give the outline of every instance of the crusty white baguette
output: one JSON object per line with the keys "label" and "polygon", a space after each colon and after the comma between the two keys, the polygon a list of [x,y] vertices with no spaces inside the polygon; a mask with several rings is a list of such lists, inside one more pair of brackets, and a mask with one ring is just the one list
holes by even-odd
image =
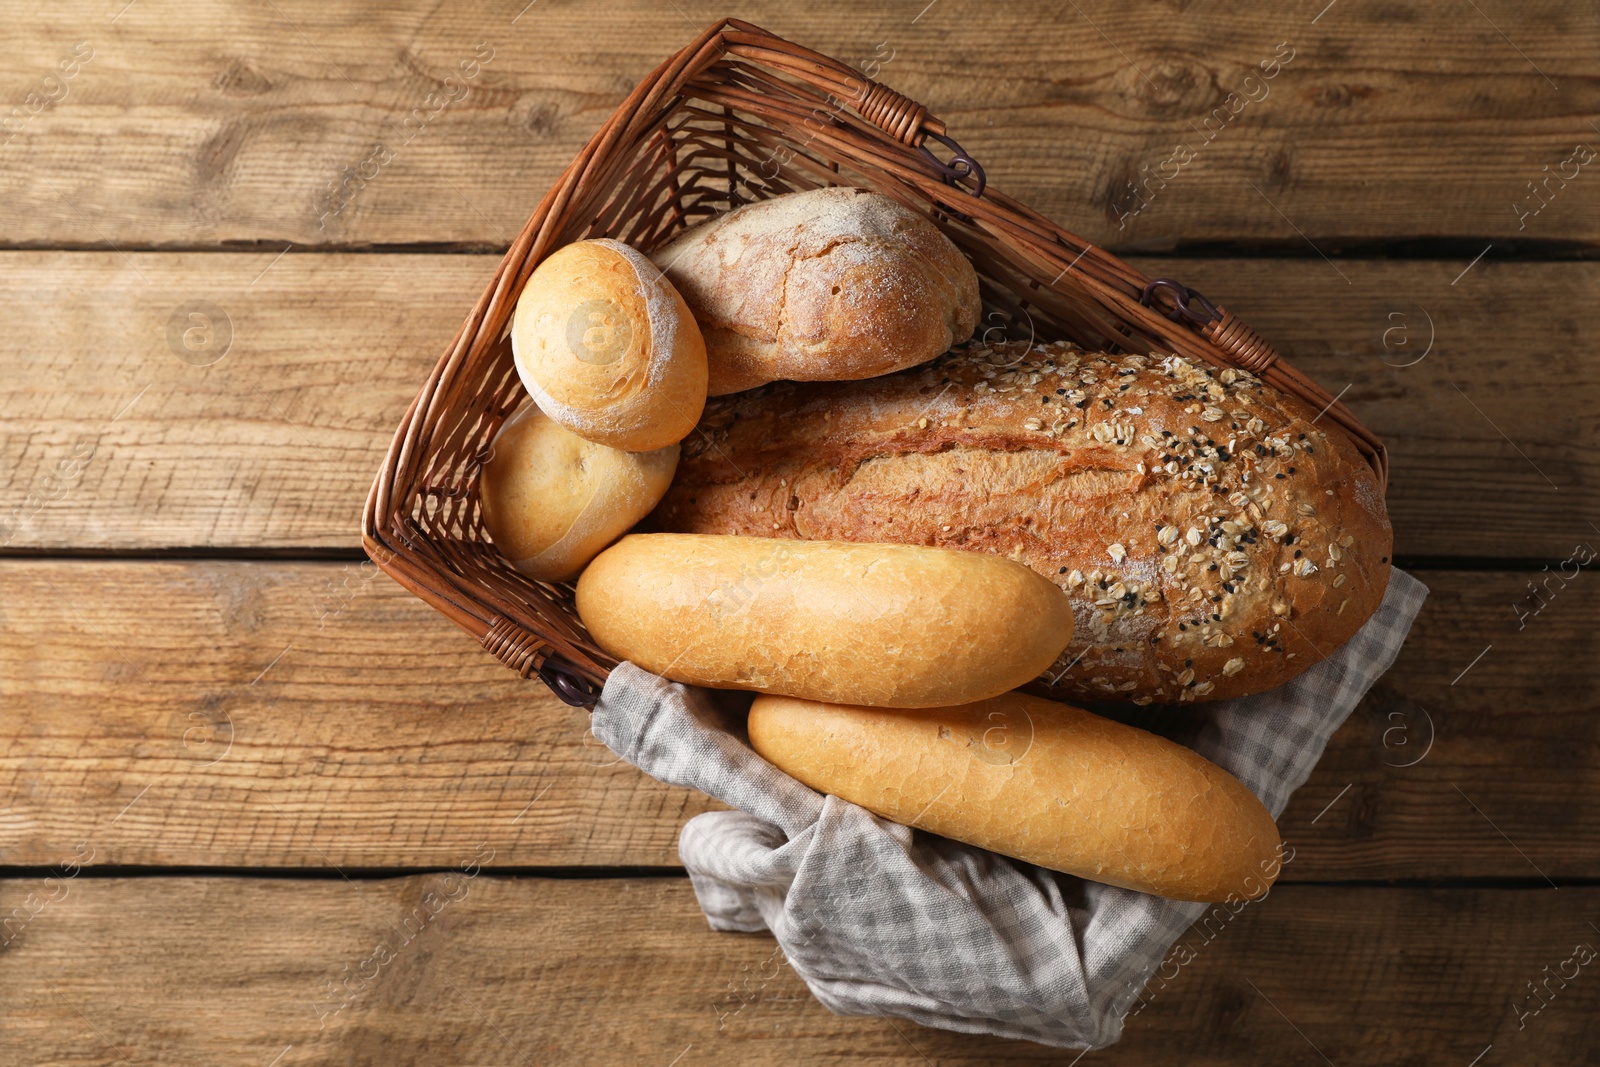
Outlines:
{"label": "crusty white baguette", "polygon": [[827,188],[785,195],[747,205],[692,228],[651,254],[684,297],[704,332],[711,395],[731,393],[774,380],[854,380],[882,374],[934,358],[971,335],[980,311],[977,275],[969,261],[927,218],[880,194],[849,188]]}
{"label": "crusty white baguette", "polygon": [[1261,802],[1237,779],[1191,750],[1158,736],[1066,705],[1017,692],[962,706],[902,711],[765,696],[756,698],[747,720],[751,746],[768,761],[809,787],[855,803],[885,818],[1079,877],[1180,900],[1207,901],[1256,898],[1267,891],[1279,871],[1280,834]]}
{"label": "crusty white baguette", "polygon": [[599,555],[582,574],[576,589],[576,609],[593,638],[605,652],[673,680],[717,688],[739,689],[890,707],[927,707],[992,697],[1035,678],[1072,638],[1072,610],[1063,592],[1024,566],[997,557],[915,546],[788,541],[707,535],[633,534]]}
{"label": "crusty white baguette", "polygon": [[1051,674],[1062,697],[1172,703],[1250,695],[1283,684],[1348,641],[1381,602],[1388,581],[1392,536],[1380,485],[1366,461],[1316,410],[1242,371],[1212,369],[1180,358],[1086,353],[1064,343],[1034,346],[1019,342],[969,346],[927,365],[861,383],[784,383],[709,404],[699,432],[686,439],[678,472],[652,520],[660,530],[842,541],[900,542],[994,553],[1024,562],[1065,589],[1075,604],[1077,636]]}

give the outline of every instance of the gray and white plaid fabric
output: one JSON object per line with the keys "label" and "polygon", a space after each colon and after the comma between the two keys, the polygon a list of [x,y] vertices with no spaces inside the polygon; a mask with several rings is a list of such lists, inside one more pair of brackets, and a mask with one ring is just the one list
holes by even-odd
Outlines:
{"label": "gray and white plaid fabric", "polygon": [[[592,730],[616,754],[660,780],[700,790],[740,810],[703,813],[685,824],[678,847],[701,906],[714,930],[773,932],[792,966],[824,1005],[841,1014],[894,1016],[954,1031],[985,1033],[1070,1048],[1103,1047],[1119,1040],[1125,1015],[1176,939],[1212,905],[1173,901],[1054,873],[886,821],[846,801],[816,793],[765,762],[750,749],[726,695],[672,683],[626,663],[613,672],[593,715]],[[1346,645],[1284,687],[1252,697],[1208,705],[1209,719],[1192,737],[1176,738],[1240,778],[1277,817],[1319,759],[1329,738],[1394,659],[1428,591],[1422,583],[1395,569],[1380,609]]]}

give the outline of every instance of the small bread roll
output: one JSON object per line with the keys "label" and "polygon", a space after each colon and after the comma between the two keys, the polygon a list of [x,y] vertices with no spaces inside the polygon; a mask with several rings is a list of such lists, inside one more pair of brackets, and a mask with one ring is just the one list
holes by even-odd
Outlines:
{"label": "small bread roll", "polygon": [[757,697],[747,719],[750,743],[763,758],[815,790],[841,797],[888,819],[1051,869],[1125,888],[1188,901],[1245,900],[1264,895],[1280,871],[1280,834],[1267,808],[1239,780],[1193,751],[1159,736],[1072,707],[1019,693],[1008,693],[990,700],[908,713],[767,696]]}
{"label": "small bread roll", "polygon": [[702,334],[680,295],[647,258],[622,242],[601,239],[570,243],[543,260],[525,285],[513,317],[511,336],[516,367],[525,386],[544,413],[586,440],[630,451],[651,451],[677,443],[696,425],[705,404],[708,368]]}
{"label": "small bread roll", "polygon": [[677,443],[651,452],[629,452],[583,440],[529,404],[506,421],[494,440],[490,458],[481,471],[480,492],[484,523],[498,549],[518,571],[536,580],[554,582],[574,579],[589,561],[654,507],[669,485],[680,455]]}
{"label": "small bread roll", "polygon": [[1051,664],[1073,636],[1071,602],[1056,586],[1024,566],[999,556],[920,546],[777,540],[765,538],[653,533],[628,535],[594,560],[577,583],[575,608],[593,638],[605,652],[678,682],[889,707],[930,707],[991,697],[1033,680]]}

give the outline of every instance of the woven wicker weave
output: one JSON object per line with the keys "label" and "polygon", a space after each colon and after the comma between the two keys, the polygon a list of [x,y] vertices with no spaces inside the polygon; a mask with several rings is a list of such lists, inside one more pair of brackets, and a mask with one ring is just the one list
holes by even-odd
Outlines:
{"label": "woven wicker weave", "polygon": [[[716,24],[645,78],[571,163],[534,212],[401,422],[368,498],[363,519],[363,547],[382,570],[478,638],[487,649],[525,677],[537,673],[568,703],[589,704],[615,662],[591,642],[575,615],[571,586],[536,583],[509,568],[485,535],[476,491],[478,470],[500,425],[525,399],[512,359],[507,327],[523,284],[545,256],[573,240],[607,235],[647,251],[686,227],[743,203],[823,185],[851,185],[884,193],[929,216],[972,260],[980,277],[987,335],[1073,340],[1090,349],[1174,352],[1217,365],[1247,367],[1278,389],[1302,397],[1347,434],[1385,480],[1387,463],[1383,446],[1353,415],[1233,316],[1171,279],[1152,280],[994,189],[924,106],[840,63],[736,19]],[[947,146],[943,161],[926,146],[929,139]]]}

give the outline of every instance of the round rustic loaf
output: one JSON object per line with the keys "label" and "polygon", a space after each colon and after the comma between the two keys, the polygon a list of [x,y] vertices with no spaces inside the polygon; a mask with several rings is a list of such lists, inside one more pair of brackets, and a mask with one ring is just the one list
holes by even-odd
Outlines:
{"label": "round rustic loaf", "polygon": [[790,194],[750,204],[691,228],[651,256],[682,293],[704,332],[709,368],[709,390],[714,396],[748,389],[772,380],[852,380],[880,375],[929,360],[971,336],[980,312],[977,276],[970,262],[929,220],[888,197],[852,188],[828,188]]}
{"label": "round rustic loaf", "polygon": [[1078,634],[1045,679],[1059,679],[1054,691],[1089,699],[1177,702],[1240,696],[1278,686],[1348,641],[1380,603],[1387,585],[1392,536],[1379,483],[1360,453],[1306,405],[1240,370],[1217,371],[1176,357],[1088,354],[1065,342],[1031,347],[1019,342],[989,346],[975,343],[933,364],[857,384],[780,384],[711,404],[653,521],[662,530],[829,540],[897,542],[991,552],[1026,563],[1064,588],[1073,600]]}
{"label": "round rustic loaf", "polygon": [[590,442],[570,432],[530,404],[508,418],[494,439],[490,458],[482,470],[479,490],[484,522],[496,547],[518,571],[534,579],[553,582],[571,580],[598,553],[650,511],[668,487],[681,451],[676,443],[652,452],[629,452]]}
{"label": "round rustic loaf", "polygon": [[646,257],[619,241],[600,239],[566,244],[542,262],[525,284],[513,316],[512,339],[515,362],[523,383],[544,413],[588,441],[632,451],[650,451],[677,443],[694,427],[705,403],[707,370],[703,337],[679,294]]}

